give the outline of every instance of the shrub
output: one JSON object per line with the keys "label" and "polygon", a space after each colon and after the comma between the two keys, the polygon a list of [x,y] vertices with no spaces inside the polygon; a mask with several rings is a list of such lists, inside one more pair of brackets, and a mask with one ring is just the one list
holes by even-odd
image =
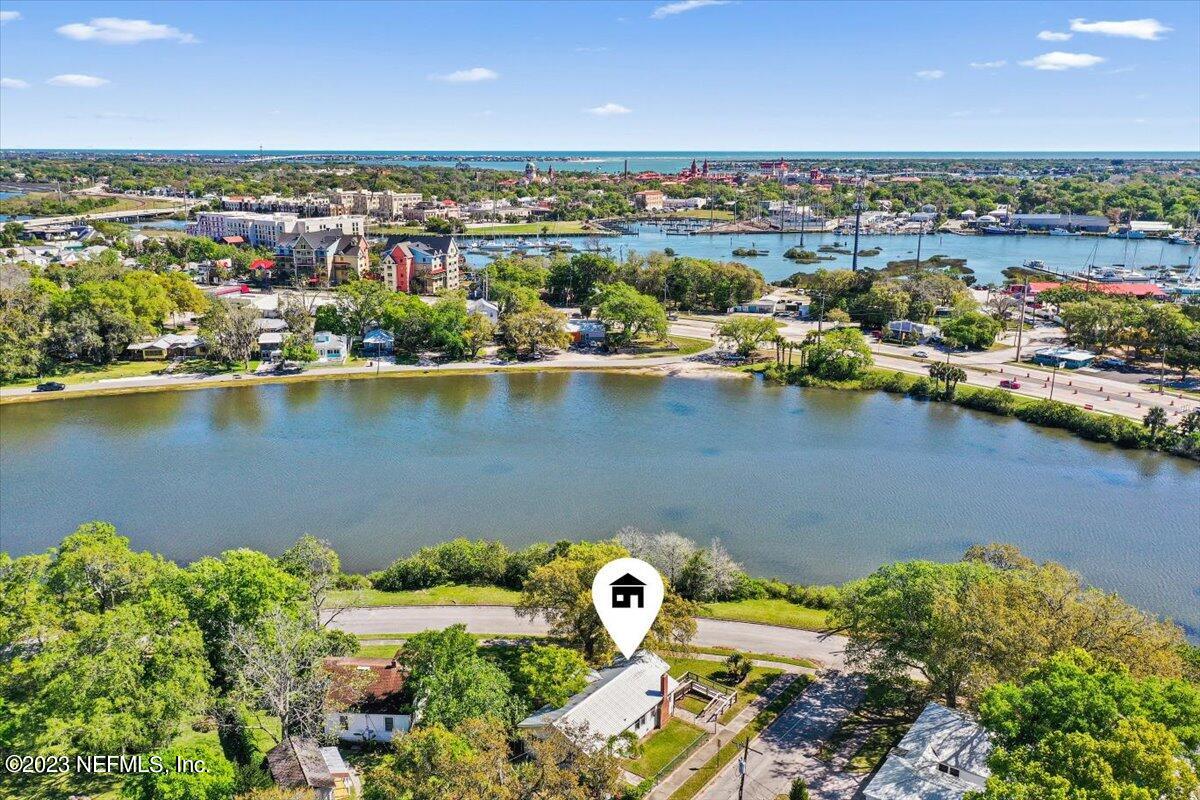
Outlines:
{"label": "shrub", "polygon": [[988,390],[968,390],[960,391],[955,401],[959,405],[968,408],[1007,416],[1011,416],[1014,412],[1017,404],[1013,395],[1005,390],[997,388]]}
{"label": "shrub", "polygon": [[447,583],[464,584],[501,585],[506,573],[509,555],[507,549],[500,541],[458,539],[420,549],[410,557],[398,560],[373,579],[375,588],[387,591],[397,591],[429,588]]}
{"label": "shrub", "polygon": [[817,585],[813,586],[795,585],[790,588],[787,598],[790,602],[807,607],[826,610],[831,609],[837,603],[839,596],[839,589],[835,586],[825,586]]}
{"label": "shrub", "polygon": [[910,397],[918,399],[929,399],[936,393],[937,389],[933,381],[926,377],[922,376],[916,379],[910,386],[907,393]]}

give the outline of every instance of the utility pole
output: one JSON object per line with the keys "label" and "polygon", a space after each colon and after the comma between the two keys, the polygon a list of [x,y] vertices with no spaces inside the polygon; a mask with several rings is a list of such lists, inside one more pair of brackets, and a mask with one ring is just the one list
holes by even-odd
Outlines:
{"label": "utility pole", "polygon": [[922,241],[924,224],[919,222],[918,235],[918,239],[916,255],[916,265],[917,269],[920,269],[921,263],[921,245]]}
{"label": "utility pole", "polygon": [[1029,287],[1029,281],[1027,277],[1024,282],[1022,292],[1018,326],[1015,361],[1019,364],[1020,360],[1024,324],[1028,291]]}
{"label": "utility pole", "polygon": [[864,205],[863,200],[862,178],[859,174],[857,181],[855,196],[855,202],[853,207],[855,212],[855,221],[854,240],[852,262],[852,271],[857,271],[858,265],[858,257],[861,214]]}

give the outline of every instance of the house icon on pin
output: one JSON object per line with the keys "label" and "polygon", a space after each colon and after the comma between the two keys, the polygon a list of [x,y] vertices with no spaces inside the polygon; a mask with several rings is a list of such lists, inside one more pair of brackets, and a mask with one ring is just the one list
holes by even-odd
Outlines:
{"label": "house icon on pin", "polygon": [[611,583],[612,597],[612,608],[632,609],[636,600],[636,608],[644,608],[644,582],[627,573]]}

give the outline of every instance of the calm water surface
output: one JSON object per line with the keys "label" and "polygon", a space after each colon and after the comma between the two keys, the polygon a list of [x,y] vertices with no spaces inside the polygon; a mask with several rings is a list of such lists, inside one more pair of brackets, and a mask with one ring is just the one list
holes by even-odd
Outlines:
{"label": "calm water surface", "polygon": [[625,525],[676,530],[699,540],[717,536],[755,573],[811,582],[831,582],[859,576],[890,560],[917,557],[953,559],[974,542],[1012,541],[1036,557],[1058,559],[1082,571],[1088,579],[1200,631],[1197,521],[1200,517],[1200,467],[1179,459],[1094,445],[1010,420],[878,394],[852,394],[770,387],[751,380],[708,380],[587,373],[555,373],[306,383],[82,399],[0,407],[0,539],[11,554],[43,550],[86,519],[110,519],[140,547],[185,561],[240,545],[278,552],[304,531],[332,540],[349,570],[380,568],[402,553],[456,535],[499,537],[515,545],[552,537],[606,537]]}

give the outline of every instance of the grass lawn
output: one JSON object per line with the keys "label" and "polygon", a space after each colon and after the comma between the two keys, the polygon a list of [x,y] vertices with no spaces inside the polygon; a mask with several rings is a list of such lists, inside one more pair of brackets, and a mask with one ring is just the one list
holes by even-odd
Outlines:
{"label": "grass lawn", "polygon": [[735,218],[732,211],[724,210],[701,208],[702,209],[684,209],[673,211],[665,215],[668,218],[690,218],[707,220],[711,218],[715,221],[729,221]]}
{"label": "grass lawn", "polygon": [[675,705],[695,715],[702,713],[707,706],[709,701],[693,696],[689,694],[676,701]]}
{"label": "grass lawn", "polygon": [[747,651],[737,651],[733,648],[723,647],[708,647],[692,646],[689,652],[723,656],[726,657],[734,652],[740,652],[747,658],[774,662],[808,668],[816,669],[818,665],[807,659],[791,657],[773,654]]}
{"label": "grass lawn", "polygon": [[139,377],[153,375],[165,368],[167,362],[159,361],[118,361],[107,365],[71,364],[62,365],[59,369],[39,377],[22,379],[1,384],[6,387],[15,387],[34,386],[45,381],[55,381],[67,384],[79,384],[114,378]]}
{"label": "grass lawn", "polygon": [[371,589],[340,591],[330,593],[329,605],[376,606],[465,605],[516,605],[521,593],[498,587],[482,586],[446,585],[424,590],[396,592],[387,592]]}
{"label": "grass lawn", "polygon": [[642,743],[642,753],[640,757],[625,764],[628,770],[645,778],[654,777],[668,764],[691,745],[705,735],[704,731],[684,721],[672,718],[666,726],[645,739]]}
{"label": "grass lawn", "polygon": [[678,789],[670,796],[669,800],[690,800],[727,764],[737,756],[747,738],[753,739],[775,720],[782,711],[795,700],[811,681],[808,676],[800,675],[777,697],[762,710],[737,736],[727,743],[703,766],[698,770]]}
{"label": "grass lawn", "polygon": [[620,355],[639,357],[686,356],[700,352],[713,346],[714,342],[708,339],[680,336],[668,336],[668,342],[640,342],[620,350]]}
{"label": "grass lawn", "polygon": [[807,608],[782,599],[769,599],[708,603],[703,608],[701,616],[716,619],[759,623],[818,631],[825,629],[827,625],[827,612],[823,610]]}
{"label": "grass lawn", "polygon": [[896,743],[902,738],[918,715],[922,707],[919,695],[890,693],[877,685],[870,688],[862,705],[844,719],[832,735],[821,744],[817,757],[828,762],[853,738],[859,741],[857,748],[848,759],[846,768],[853,773],[867,773],[874,769]]}

